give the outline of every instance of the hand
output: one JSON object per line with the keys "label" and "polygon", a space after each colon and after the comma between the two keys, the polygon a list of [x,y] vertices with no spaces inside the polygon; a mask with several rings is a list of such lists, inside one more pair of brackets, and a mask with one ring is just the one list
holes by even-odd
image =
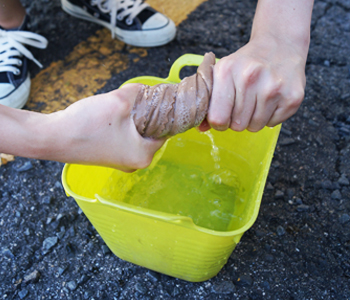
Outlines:
{"label": "hand", "polygon": [[207,120],[200,125],[199,130],[204,131],[212,127],[217,130],[225,130],[229,128],[236,131],[248,130],[254,132],[261,130],[265,126],[273,127],[291,117],[298,109],[304,97],[306,53],[287,40],[281,40],[271,35],[260,36],[251,39],[249,43],[234,53],[221,59],[214,67],[214,85]]}
{"label": "hand", "polygon": [[70,133],[70,141],[64,157],[60,161],[79,163],[100,165],[113,167],[127,172],[131,172],[137,169],[146,167],[150,164],[155,153],[164,143],[166,139],[158,140],[148,139],[141,137],[137,131],[133,121],[130,116],[138,90],[135,84],[129,84],[120,89],[104,94],[94,96],[78,101],[63,111],[56,113],[56,118],[59,118],[61,123],[65,122],[65,127]]}
{"label": "hand", "polygon": [[138,92],[137,85],[131,84],[109,93],[94,96],[78,101],[64,110],[50,114],[45,114],[29,111],[16,109],[0,105],[0,142],[0,153],[6,153],[24,157],[48,160],[53,160],[68,163],[78,163],[113,167],[128,172],[147,167],[151,162],[154,154],[163,144],[166,140],[152,140],[141,137],[137,131],[131,116],[131,112]]}

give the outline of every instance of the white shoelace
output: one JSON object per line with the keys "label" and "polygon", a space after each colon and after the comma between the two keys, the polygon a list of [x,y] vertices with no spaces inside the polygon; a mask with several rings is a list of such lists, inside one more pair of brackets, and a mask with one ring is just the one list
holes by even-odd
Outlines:
{"label": "white shoelace", "polygon": [[19,57],[24,56],[33,61],[40,67],[42,66],[34,57],[30,51],[23,46],[24,44],[27,45],[42,49],[46,48],[48,42],[46,38],[38,34],[26,31],[8,31],[0,29],[0,72],[11,72],[16,75],[19,75],[20,71],[16,66],[22,66],[22,61]]}
{"label": "white shoelace", "polygon": [[[149,6],[148,4],[142,2],[142,0],[91,0],[91,5],[97,6],[101,12],[106,13],[110,13],[111,17],[110,24],[111,28],[110,29],[112,33],[112,38],[116,37],[115,36],[116,18],[120,21],[127,17],[126,22],[129,26],[132,24],[134,18],[145,8]],[[118,15],[117,10],[122,10]]]}

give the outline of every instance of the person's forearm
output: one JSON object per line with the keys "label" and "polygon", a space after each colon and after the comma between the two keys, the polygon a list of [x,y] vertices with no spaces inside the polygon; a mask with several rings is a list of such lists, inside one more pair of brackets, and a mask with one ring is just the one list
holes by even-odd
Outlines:
{"label": "person's forearm", "polygon": [[128,84],[122,88],[105,94],[101,94],[78,101],[63,110],[49,114],[44,114],[11,108],[0,105],[0,153],[11,154],[31,158],[57,161],[66,163],[87,164],[111,167],[128,172],[147,167],[151,162],[155,152],[164,144],[165,139],[156,140],[143,138],[138,132],[131,117],[131,113],[136,98],[139,93],[138,84]]}
{"label": "person's forearm", "polygon": [[310,28],[313,5],[314,0],[259,0],[254,18],[251,36],[252,39],[257,38],[261,36],[272,35],[274,38],[289,42],[300,49],[303,53],[308,50],[310,39]]}
{"label": "person's forearm", "polygon": [[57,113],[48,115],[29,111],[14,109],[0,105],[0,152],[24,157],[42,159],[51,159],[60,160],[60,154],[63,150],[65,140],[63,139],[60,133],[60,122]]}

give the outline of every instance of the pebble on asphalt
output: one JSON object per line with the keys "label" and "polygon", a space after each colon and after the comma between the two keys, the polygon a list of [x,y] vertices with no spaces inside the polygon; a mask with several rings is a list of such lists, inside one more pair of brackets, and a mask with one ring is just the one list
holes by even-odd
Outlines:
{"label": "pebble on asphalt", "polygon": [[340,223],[343,224],[344,224],[350,221],[350,216],[347,214],[343,214],[340,218]]}
{"label": "pebble on asphalt", "polygon": [[275,188],[273,186],[269,181],[266,186],[266,190],[271,191]]}
{"label": "pebble on asphalt", "polygon": [[286,231],[285,230],[282,226],[278,226],[277,229],[277,235],[279,236],[283,236],[284,235]]}
{"label": "pebble on asphalt", "polygon": [[295,198],[295,203],[298,205],[302,205],[303,204],[302,199],[298,198]]}
{"label": "pebble on asphalt", "polygon": [[147,277],[154,282],[156,282],[160,280],[160,274],[156,272],[149,270],[146,274]]}
{"label": "pebble on asphalt", "polygon": [[180,289],[179,288],[175,286],[171,295],[174,297],[175,297],[180,294]]}
{"label": "pebble on asphalt", "polygon": [[53,248],[58,242],[58,238],[56,237],[49,237],[45,239],[43,243],[43,253],[44,255],[48,253],[52,247]]}
{"label": "pebble on asphalt", "polygon": [[285,134],[286,135],[291,136],[292,135],[292,131],[289,130],[284,128],[285,127],[281,127],[281,133]]}
{"label": "pebble on asphalt", "polygon": [[147,292],[147,288],[143,285],[140,283],[136,283],[135,288],[135,290],[141,294],[146,294]]}
{"label": "pebble on asphalt", "polygon": [[66,267],[60,268],[62,267],[58,268],[58,274],[61,275],[64,273],[67,268]]}
{"label": "pebble on asphalt", "polygon": [[20,166],[14,166],[15,171],[20,172],[24,172],[29,170],[33,168],[33,166],[31,162],[32,161],[26,161],[25,163]]}
{"label": "pebble on asphalt", "polygon": [[35,270],[29,274],[25,276],[24,275],[24,279],[23,282],[26,283],[35,283],[39,280],[40,276],[40,275],[39,271]]}
{"label": "pebble on asphalt", "polygon": [[2,248],[1,255],[6,257],[9,258],[13,258],[15,257],[13,253],[7,248],[4,248],[3,250]]}
{"label": "pebble on asphalt", "polygon": [[77,286],[77,283],[73,280],[68,282],[67,282],[66,286],[67,286],[69,290],[73,291],[76,290]]}
{"label": "pebble on asphalt", "polygon": [[263,237],[267,234],[262,230],[257,229],[255,232],[256,236],[259,237]]}
{"label": "pebble on asphalt", "polygon": [[309,207],[310,208],[308,205],[302,204],[297,206],[297,211],[300,212],[304,212],[309,211]]}
{"label": "pebble on asphalt", "polygon": [[285,138],[283,139],[278,143],[282,146],[286,146],[291,145],[295,143],[295,140],[292,138]]}
{"label": "pebble on asphalt", "polygon": [[232,281],[222,281],[224,282],[220,282],[213,285],[213,291],[218,294],[230,294],[236,291],[236,288]]}
{"label": "pebble on asphalt", "polygon": [[251,276],[249,275],[242,275],[238,278],[237,283],[238,285],[243,286],[251,286],[253,282],[253,280]]}
{"label": "pebble on asphalt", "polygon": [[53,198],[50,196],[44,196],[42,199],[42,203],[45,204],[51,204]]}
{"label": "pebble on asphalt", "polygon": [[106,255],[112,252],[110,250],[108,247],[109,246],[103,245],[102,244],[101,249],[104,255]]}
{"label": "pebble on asphalt", "polygon": [[342,196],[339,190],[334,190],[331,195],[332,200],[333,199],[339,200],[343,197]]}
{"label": "pebble on asphalt", "polygon": [[18,294],[18,296],[21,298],[19,299],[24,299],[28,294],[28,290],[25,289],[21,290]]}
{"label": "pebble on asphalt", "polygon": [[325,180],[321,182],[321,184],[322,188],[331,190],[333,189],[333,185],[331,181],[329,180]]}
{"label": "pebble on asphalt", "polygon": [[348,186],[350,184],[349,181],[344,174],[339,178],[338,183],[341,185]]}
{"label": "pebble on asphalt", "polygon": [[280,190],[277,190],[275,194],[275,199],[280,199],[284,198],[284,192]]}

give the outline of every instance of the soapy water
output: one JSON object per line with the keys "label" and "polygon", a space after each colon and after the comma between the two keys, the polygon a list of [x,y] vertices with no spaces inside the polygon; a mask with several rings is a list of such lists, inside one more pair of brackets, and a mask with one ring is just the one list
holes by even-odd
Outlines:
{"label": "soapy water", "polygon": [[[236,173],[232,170],[220,166],[220,154],[219,149],[215,144],[214,139],[211,132],[206,133],[211,142],[211,156],[214,161],[214,170],[205,170],[199,166],[192,165],[175,162],[162,158],[163,154],[166,150],[166,146],[158,153],[150,167],[117,179],[112,176],[103,191],[101,195],[110,200],[116,199],[134,206],[146,208],[158,211],[191,218],[196,225],[210,229],[220,231],[232,230],[232,224],[239,224],[241,220],[237,215],[237,207],[242,204],[242,199],[236,195],[241,187]],[[188,146],[186,142],[179,139],[179,147],[184,147]],[[224,155],[225,150],[222,150]]]}
{"label": "soapy water", "polygon": [[[202,168],[198,167],[184,165],[164,160],[160,160],[151,170],[147,170],[143,172],[136,172],[127,177],[124,177],[124,180],[114,181],[114,199],[122,199],[122,202],[130,204],[137,207],[147,208],[176,215],[190,217],[196,225],[215,230],[222,231],[228,230],[228,227],[236,216],[234,215],[235,207],[236,191],[238,187],[238,183],[232,171],[228,170],[214,171],[216,176],[220,176],[220,182],[214,179],[213,172],[208,173],[204,172]],[[104,191],[111,197],[112,189]],[[118,193],[121,197],[116,197]]]}

